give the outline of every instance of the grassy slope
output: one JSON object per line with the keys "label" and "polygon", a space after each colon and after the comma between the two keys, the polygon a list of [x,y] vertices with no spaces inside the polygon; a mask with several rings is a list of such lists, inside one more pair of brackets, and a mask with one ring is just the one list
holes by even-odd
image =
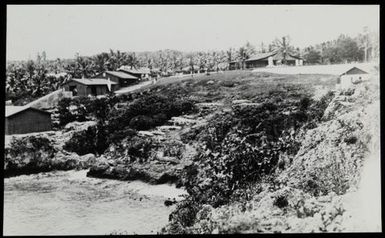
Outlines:
{"label": "grassy slope", "polygon": [[224,73],[216,73],[208,75],[191,76],[178,78],[165,78],[160,80],[155,84],[141,89],[141,91],[155,91],[167,94],[174,94],[185,95],[198,102],[223,102],[225,105],[231,103],[232,100],[243,99],[247,99],[253,102],[259,102],[260,97],[265,95],[271,91],[286,89],[287,90],[301,88],[302,94],[314,94],[316,90],[323,89],[329,90],[334,89],[336,82],[336,76],[328,75],[283,75],[267,73],[253,73],[250,71],[228,71]]}

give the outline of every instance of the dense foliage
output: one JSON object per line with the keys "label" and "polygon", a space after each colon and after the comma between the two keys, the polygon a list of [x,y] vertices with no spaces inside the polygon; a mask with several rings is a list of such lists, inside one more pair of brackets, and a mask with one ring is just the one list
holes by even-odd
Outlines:
{"label": "dense foliage", "polygon": [[12,139],[9,146],[6,147],[4,151],[4,168],[6,176],[22,174],[26,174],[48,170],[50,169],[46,162],[53,158],[57,151],[53,146],[50,140],[44,137],[30,136],[29,137],[17,138]]}
{"label": "dense foliage", "polygon": [[11,64],[7,65],[6,92],[6,100],[11,100],[16,105],[23,105],[35,99],[43,96],[53,91],[58,89],[65,80],[67,78],[65,74],[61,75],[59,74],[55,74],[55,69],[47,63],[42,62],[38,61],[31,61],[24,62],[17,64]]}
{"label": "dense foliage", "polygon": [[[278,168],[283,169],[287,160],[293,158],[299,149],[300,143],[296,137],[304,128],[321,120],[323,112],[332,98],[332,93],[328,93],[318,102],[306,96],[295,99],[282,94],[287,97],[285,102],[267,102],[257,105],[235,107],[232,112],[219,113],[205,126],[187,136],[200,141],[204,143],[193,164],[185,168],[181,181],[190,195],[187,200],[179,204],[177,209],[170,215],[171,225],[181,224],[188,226],[192,224],[199,209],[204,203],[216,207],[227,204],[236,197],[248,198],[245,193],[251,184],[266,178]],[[270,94],[278,93],[274,89]]]}
{"label": "dense foliage", "polygon": [[[92,117],[98,121],[97,126],[88,128],[87,130],[75,133],[71,139],[65,145],[65,150],[76,152],[80,154],[94,153],[101,154],[107,149],[110,144],[119,144],[123,138],[134,136],[137,130],[147,130],[162,125],[172,117],[195,111],[195,106],[191,101],[181,98],[171,98],[157,94],[151,94],[132,101],[122,108],[117,108],[113,106],[118,102],[126,99],[124,98],[112,97],[100,99],[78,98],[61,100],[59,104],[59,112],[60,124],[63,126],[72,121],[85,121]],[[133,154],[137,148],[133,145]]]}

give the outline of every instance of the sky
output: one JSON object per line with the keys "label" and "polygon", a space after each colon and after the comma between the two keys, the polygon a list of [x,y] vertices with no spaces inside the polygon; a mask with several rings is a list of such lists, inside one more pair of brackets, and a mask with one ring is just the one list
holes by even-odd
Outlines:
{"label": "sky", "polygon": [[171,49],[184,51],[209,50],[225,50],[231,47],[237,48],[248,41],[258,47],[262,41],[267,45],[276,38],[289,35],[293,46],[301,48],[337,38],[341,34],[356,36],[367,25],[371,31],[379,31],[379,6],[374,5],[226,5],[50,5],[7,5],[7,60],[20,60],[35,59],[38,52],[45,51],[48,59],[65,58],[73,58],[77,52],[83,56],[89,56],[109,51],[109,49],[125,51],[152,51],[166,49]]}

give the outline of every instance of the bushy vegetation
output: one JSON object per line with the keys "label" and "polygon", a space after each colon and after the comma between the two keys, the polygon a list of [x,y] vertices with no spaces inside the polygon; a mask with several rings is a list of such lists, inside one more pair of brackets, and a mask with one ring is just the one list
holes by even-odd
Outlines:
{"label": "bushy vegetation", "polygon": [[69,123],[75,121],[80,122],[90,120],[96,120],[105,121],[110,109],[115,103],[119,102],[119,98],[112,96],[108,96],[110,97],[102,98],[76,97],[77,98],[62,98],[58,104],[59,126],[64,126]]}
{"label": "bushy vegetation", "polygon": [[172,117],[195,111],[194,103],[189,100],[181,98],[173,98],[159,94],[150,94],[152,95],[147,95],[135,100],[125,108],[111,111],[109,115],[108,126],[109,131],[114,133],[126,127],[137,130],[147,130],[163,124]]}
{"label": "bushy vegetation", "polygon": [[[231,112],[219,113],[210,120],[207,125],[186,135],[190,138],[194,138],[203,144],[193,164],[185,168],[181,179],[189,194],[189,199],[179,205],[175,212],[170,216],[171,224],[190,224],[192,219],[196,216],[197,207],[206,204],[216,207],[227,204],[231,201],[241,198],[247,199],[246,192],[250,185],[267,178],[279,167],[283,168],[285,164],[281,157],[293,158],[299,149],[300,143],[296,137],[304,128],[319,122],[332,94],[328,94],[319,101],[315,101],[305,95],[301,97],[295,92],[291,91],[289,96],[285,91],[272,90],[266,95],[277,94],[274,98],[258,105],[243,105],[235,106]],[[281,205],[286,202],[280,198],[276,203]],[[286,97],[284,101],[279,100],[279,96]]]}
{"label": "bushy vegetation", "polygon": [[134,136],[137,130],[148,130],[163,124],[172,117],[195,111],[195,106],[191,101],[181,98],[172,98],[156,94],[144,96],[131,102],[125,107],[117,109],[114,105],[124,99],[116,97],[112,97],[100,99],[92,99],[79,97],[74,99],[64,99],[59,102],[59,117],[62,125],[72,121],[84,121],[93,118],[98,120],[97,126],[89,128],[85,131],[75,133],[71,139],[66,144],[64,148],[69,151],[77,152],[79,155],[90,153],[102,154],[111,144],[119,144],[123,138]]}
{"label": "bushy vegetation", "polygon": [[17,64],[11,64],[7,65],[6,92],[6,100],[11,100],[16,105],[23,105],[33,100],[43,96],[55,90],[59,89],[60,85],[64,82],[67,77],[64,75],[55,75],[55,72],[58,73],[56,69],[46,62],[42,61],[39,58],[36,62],[31,60]]}
{"label": "bushy vegetation", "polygon": [[107,148],[106,139],[106,135],[103,130],[105,129],[100,125],[95,126],[91,126],[86,129],[88,130],[83,131],[75,132],[69,141],[66,142],[63,148],[64,149],[71,152],[75,152],[80,155],[83,155],[91,153],[98,154],[102,154]]}
{"label": "bushy vegetation", "polygon": [[4,151],[4,167],[6,176],[21,174],[26,174],[43,171],[45,170],[49,170],[49,166],[46,162],[53,158],[57,151],[53,146],[50,140],[44,137],[28,136],[30,137],[16,138],[12,139],[9,146],[6,147]]}

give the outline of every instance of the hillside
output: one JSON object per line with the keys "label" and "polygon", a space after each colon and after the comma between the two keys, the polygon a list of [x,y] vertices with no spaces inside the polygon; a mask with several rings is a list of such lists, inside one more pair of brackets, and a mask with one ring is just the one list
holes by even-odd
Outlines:
{"label": "hillside", "polygon": [[[44,171],[55,169],[89,168],[88,176],[124,180],[141,180],[155,184],[171,182],[186,189],[189,195],[177,204],[177,208],[170,216],[170,223],[161,233],[219,233],[337,231],[353,230],[359,212],[352,210],[355,194],[367,194],[358,189],[360,183],[369,183],[359,179],[369,153],[374,153],[371,161],[375,161],[375,147],[369,147],[379,142],[372,135],[378,126],[370,123],[379,99],[377,78],[344,91],[336,91],[337,76],[324,74],[289,75],[244,71],[229,71],[224,73],[163,79],[129,94],[97,99],[82,98],[61,100],[58,106],[59,128],[54,137],[42,134],[36,137],[50,138],[43,141],[47,150],[37,154],[33,152],[36,139],[26,137],[29,148],[6,149],[6,169],[13,174],[25,167],[31,166],[38,172],[40,164],[44,165]],[[50,158],[59,158],[60,163],[50,164]],[[33,153],[33,159],[28,159],[28,153]],[[369,163],[368,168],[373,168],[373,163]]]}

